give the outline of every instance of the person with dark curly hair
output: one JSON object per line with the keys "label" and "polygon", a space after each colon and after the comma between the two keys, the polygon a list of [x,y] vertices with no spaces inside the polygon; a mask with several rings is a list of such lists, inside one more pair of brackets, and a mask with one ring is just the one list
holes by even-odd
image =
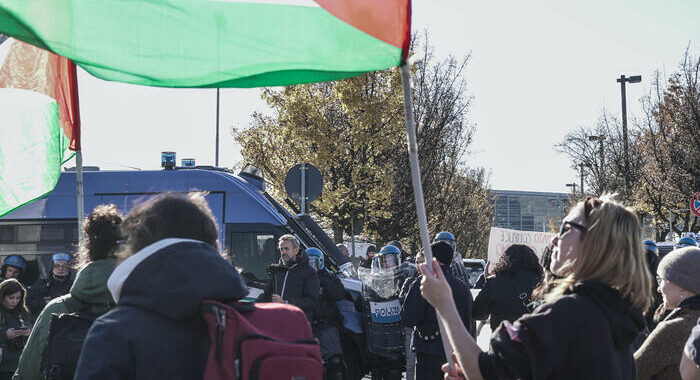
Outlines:
{"label": "person with dark curly hair", "polygon": [[505,320],[513,322],[528,311],[528,307],[533,289],[541,280],[543,272],[537,257],[532,249],[526,245],[514,244],[507,248],[500,260],[492,271],[493,275],[487,278],[484,286],[474,301],[473,315],[475,319],[483,320],[491,316],[490,323],[492,330],[499,326],[501,322]]}
{"label": "person with dark curly hair", "polygon": [[85,218],[82,228],[83,230],[82,239],[77,257],[77,267],[79,271],[73,284],[68,294],[52,300],[40,314],[22,354],[13,379],[18,380],[36,380],[43,379],[42,368],[42,358],[47,345],[52,314],[75,313],[85,311],[95,316],[103,314],[113,306],[113,300],[107,288],[107,280],[116,266],[115,251],[122,236],[120,230],[123,217],[114,204],[97,206],[90,215]]}
{"label": "person with dark curly hair", "polygon": [[133,208],[122,222],[122,231],[127,239],[117,252],[118,264],[107,281],[107,287],[117,305],[94,321],[83,344],[74,379],[120,379],[139,380],[154,379],[185,380],[202,378],[206,356],[202,354],[202,328],[200,304],[205,298],[226,302],[239,300],[249,293],[238,271],[221,255],[217,223],[202,192],[186,194],[167,193],[156,196]]}

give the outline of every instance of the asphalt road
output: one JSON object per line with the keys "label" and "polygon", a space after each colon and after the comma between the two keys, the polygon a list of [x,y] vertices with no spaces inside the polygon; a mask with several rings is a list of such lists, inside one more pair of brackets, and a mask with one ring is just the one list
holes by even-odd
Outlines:
{"label": "asphalt road", "polygon": [[[484,351],[488,350],[489,342],[491,334],[491,330],[487,321],[479,333],[477,339],[477,343],[482,350]],[[368,375],[362,379],[370,379],[372,378]],[[401,379],[406,379],[405,372]]]}

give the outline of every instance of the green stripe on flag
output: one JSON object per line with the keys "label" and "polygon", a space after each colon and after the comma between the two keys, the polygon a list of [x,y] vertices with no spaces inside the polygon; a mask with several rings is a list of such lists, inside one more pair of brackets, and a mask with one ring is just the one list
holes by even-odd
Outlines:
{"label": "green stripe on flag", "polygon": [[251,87],[285,85],[338,79],[399,65],[401,58],[401,49],[377,39],[338,19],[320,7],[219,1],[166,0],[153,1],[77,0],[0,0],[0,31],[72,59],[91,74],[104,79],[146,85],[172,87]]}
{"label": "green stripe on flag", "polygon": [[58,106],[55,100],[47,96],[32,91],[2,88],[0,94],[0,142],[0,212],[2,216],[23,205],[43,196],[54,188],[59,178],[62,164],[73,156],[68,147],[70,142],[59,126],[58,115]]}

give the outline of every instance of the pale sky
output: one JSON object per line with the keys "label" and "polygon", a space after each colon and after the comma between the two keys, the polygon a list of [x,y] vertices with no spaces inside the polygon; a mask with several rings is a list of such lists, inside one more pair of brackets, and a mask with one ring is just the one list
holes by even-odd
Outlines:
{"label": "pale sky", "polygon": [[[593,125],[603,106],[618,116],[620,111],[620,86],[615,80],[621,75],[642,75],[643,83],[627,85],[628,119],[640,114],[638,101],[649,89],[653,72],[658,69],[669,75],[674,72],[687,46],[696,58],[700,53],[700,0],[558,1],[554,0],[500,1],[417,0],[413,2],[413,31],[422,32],[426,28],[439,55],[473,53],[466,75],[469,91],[475,99],[468,118],[476,124],[476,133],[467,162],[471,166],[483,166],[491,172],[491,187],[495,189],[566,192],[565,183],[579,180],[567,159],[552,148],[571,128]],[[161,89],[101,81],[81,71],[79,79],[84,165],[95,165],[105,169],[159,169],[161,151],[177,151],[178,165],[181,158],[195,158],[199,165],[214,165],[216,90]],[[229,167],[241,161],[239,149],[231,138],[231,127],[246,128],[253,110],[266,110],[257,89],[223,89],[221,93],[220,133],[220,165]]]}

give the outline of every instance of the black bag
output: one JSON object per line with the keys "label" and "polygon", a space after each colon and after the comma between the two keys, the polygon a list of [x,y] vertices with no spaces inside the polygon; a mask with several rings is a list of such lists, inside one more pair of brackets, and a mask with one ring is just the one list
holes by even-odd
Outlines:
{"label": "black bag", "polygon": [[93,322],[99,315],[87,312],[91,305],[86,304],[71,296],[64,301],[69,310],[78,310],[77,312],[61,314],[52,314],[47,345],[42,357],[42,370],[43,378],[48,380],[73,379],[84,340]]}

